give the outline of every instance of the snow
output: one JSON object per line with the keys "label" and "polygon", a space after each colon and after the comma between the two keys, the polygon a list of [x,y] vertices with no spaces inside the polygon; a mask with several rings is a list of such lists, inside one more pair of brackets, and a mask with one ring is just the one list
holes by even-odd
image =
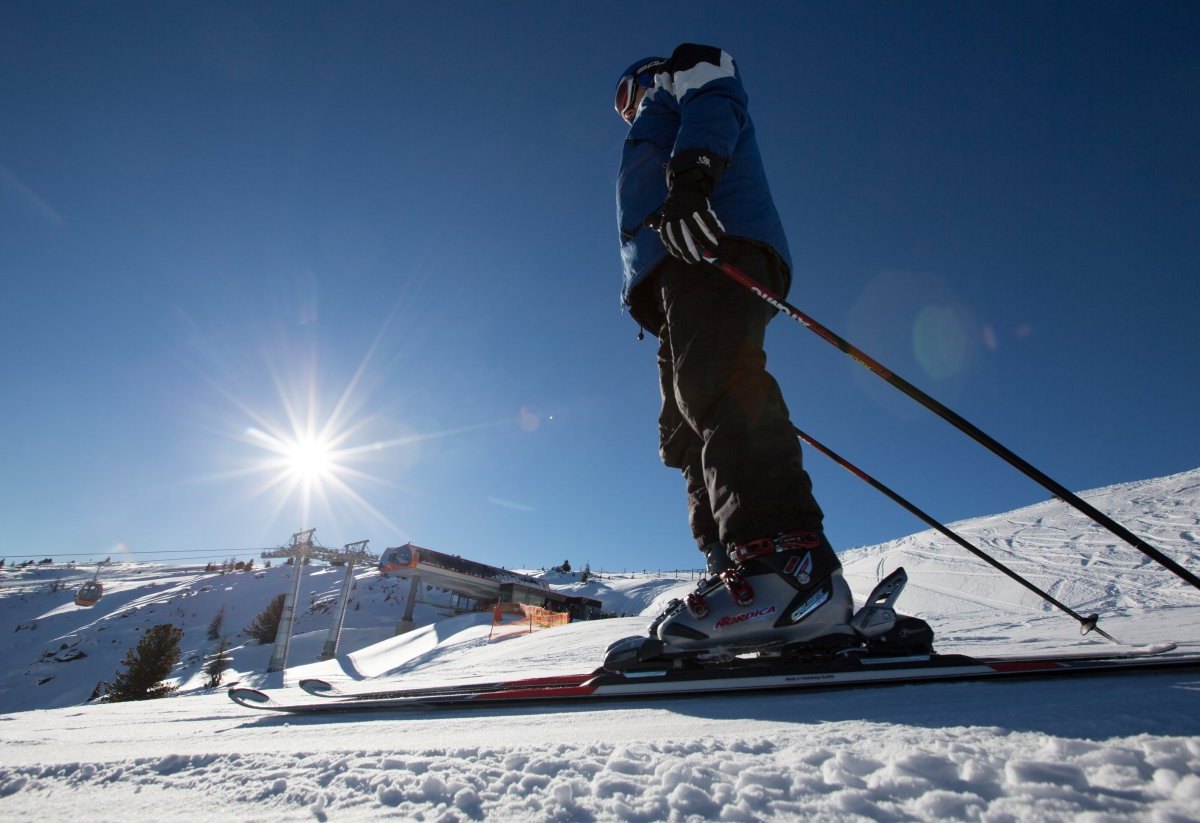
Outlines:
{"label": "snow", "polygon": [[[306,717],[248,711],[202,686],[208,624],[223,606],[234,659],[224,681],[289,689],[301,677],[319,676],[349,690],[591,670],[611,640],[641,631],[662,599],[694,585],[686,574],[604,576],[582,584],[571,575],[551,577],[554,586],[601,599],[609,610],[633,616],[526,633],[511,630],[489,640],[489,616],[442,617],[435,606],[417,607],[418,630],[393,638],[408,585],[360,569],[338,659],[318,659],[343,569],[306,568],[300,621],[285,674],[264,674],[270,650],[237,634],[286,583],[290,568],[221,575],[194,568],[116,564],[101,571],[106,596],[90,610],[73,606],[70,593],[95,570],[50,566],[0,570],[0,630],[6,639],[8,669],[0,684],[0,818],[61,819],[83,811],[95,818],[135,821],[220,815],[259,821],[364,819],[477,820],[1200,820],[1200,671],[1058,680],[939,684],[821,693],[682,698],[663,701]],[[1200,652],[1200,593],[1056,500],[951,527],[1081,614],[1099,612],[1102,626],[1126,644],[1177,642],[1183,651]],[[847,577],[859,598],[898,565],[911,579],[900,606],[934,625],[939,651],[981,654],[1095,650],[1107,644],[933,531],[843,554]],[[1193,571],[1200,567],[1200,469],[1089,492],[1084,497]],[[139,703],[85,703],[97,680],[110,679],[145,627],[171,621],[185,629],[179,697]],[[69,581],[66,591],[49,592],[54,579]]]}

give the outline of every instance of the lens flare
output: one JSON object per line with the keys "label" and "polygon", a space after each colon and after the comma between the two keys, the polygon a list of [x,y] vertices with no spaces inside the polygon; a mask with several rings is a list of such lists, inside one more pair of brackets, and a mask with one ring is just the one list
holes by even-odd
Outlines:
{"label": "lens flare", "polygon": [[920,309],[914,322],[912,333],[913,351],[918,362],[927,374],[938,380],[946,379],[960,374],[966,369],[973,341],[967,329],[967,322],[957,307],[928,305]]}

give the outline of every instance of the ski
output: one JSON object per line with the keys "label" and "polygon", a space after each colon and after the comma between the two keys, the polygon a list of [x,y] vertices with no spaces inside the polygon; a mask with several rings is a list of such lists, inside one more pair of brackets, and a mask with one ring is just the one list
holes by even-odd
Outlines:
{"label": "ski", "polygon": [[378,710],[417,710],[601,700],[646,699],[722,694],[827,690],[940,682],[1200,669],[1200,654],[1171,655],[1173,643],[1109,652],[976,658],[957,654],[937,654],[887,658],[864,658],[823,664],[745,661],[730,666],[690,669],[664,667],[618,674],[605,671],[569,676],[360,693],[339,693],[293,702],[253,688],[235,686],[227,692],[233,701],[247,708],[297,714]]}
{"label": "ski", "polygon": [[398,689],[357,692],[346,692],[324,680],[313,678],[301,679],[298,684],[301,689],[312,696],[330,699],[348,699],[361,700],[453,694],[458,692],[479,693],[502,691],[508,689],[579,685],[594,677],[593,673],[550,676],[502,681],[487,681],[475,683],[462,683],[448,686]]}

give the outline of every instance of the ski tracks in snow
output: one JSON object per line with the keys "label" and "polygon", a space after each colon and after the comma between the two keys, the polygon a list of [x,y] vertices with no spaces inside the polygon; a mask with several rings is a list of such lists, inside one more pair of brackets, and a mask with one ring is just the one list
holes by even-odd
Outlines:
{"label": "ski tracks in snow", "polygon": [[41,816],[48,791],[64,807],[75,807],[75,796],[85,797],[91,817],[145,820],[193,814],[202,795],[205,814],[249,815],[258,820],[316,819],[559,820],[737,820],[868,819],[880,821],[955,819],[1024,819],[1035,807],[1042,819],[1069,819],[1088,814],[1155,819],[1190,819],[1200,801],[1200,745],[1193,739],[1145,735],[1100,743],[1021,731],[998,736],[995,729],[951,728],[917,729],[860,722],[824,723],[779,735],[663,740],[625,744],[608,743],[430,748],[410,753],[384,751],[179,755],[104,763],[77,763],[0,769],[0,802],[14,818]]}

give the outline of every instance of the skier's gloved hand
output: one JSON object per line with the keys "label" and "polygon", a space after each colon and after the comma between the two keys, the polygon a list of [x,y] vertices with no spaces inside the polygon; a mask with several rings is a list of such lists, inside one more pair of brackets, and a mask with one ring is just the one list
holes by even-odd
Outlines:
{"label": "skier's gloved hand", "polygon": [[660,210],[652,219],[651,227],[658,233],[668,251],[674,256],[690,264],[699,263],[705,253],[715,254],[725,228],[711,207],[708,198],[725,169],[727,162],[704,151],[688,151],[675,156],[668,165],[667,176],[669,193]]}

